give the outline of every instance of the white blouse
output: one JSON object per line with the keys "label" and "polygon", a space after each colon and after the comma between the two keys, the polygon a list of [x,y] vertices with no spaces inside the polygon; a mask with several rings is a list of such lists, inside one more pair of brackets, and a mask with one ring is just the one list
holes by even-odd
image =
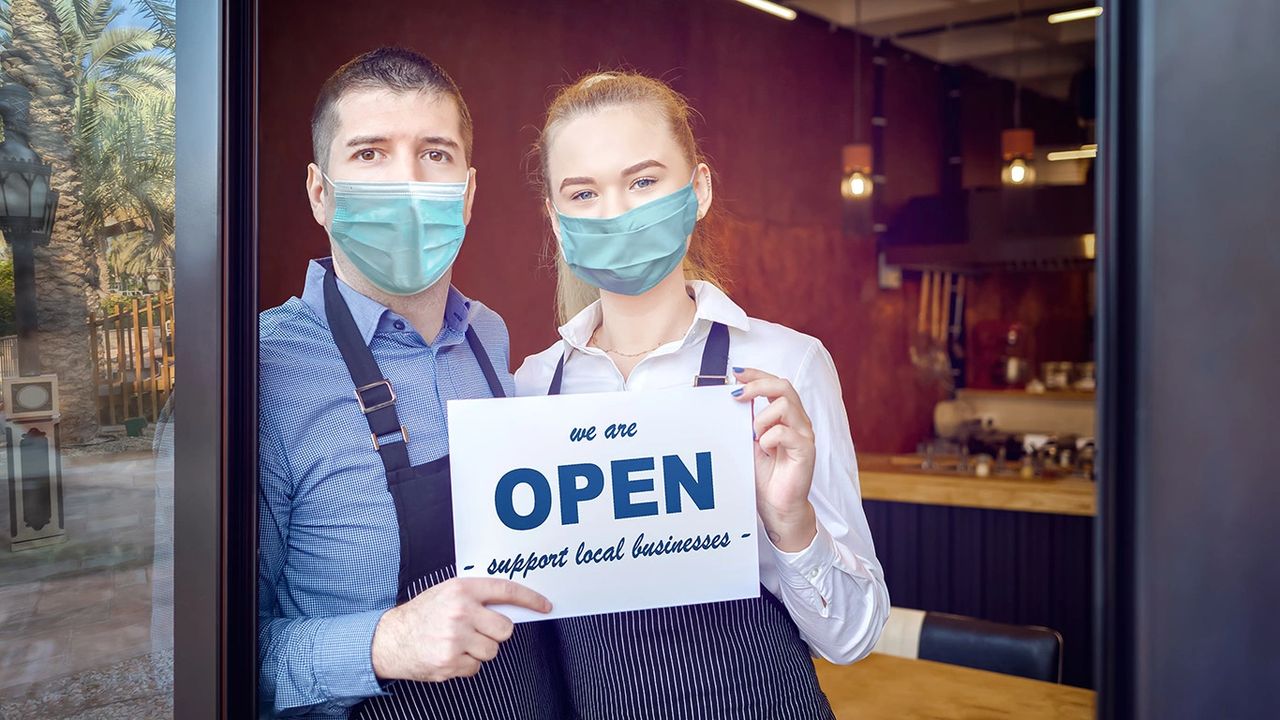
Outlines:
{"label": "white blouse", "polygon": [[[791,381],[812,423],[816,439],[816,462],[810,496],[818,522],[818,533],[809,547],[793,554],[776,549],[763,530],[759,531],[761,583],[783,602],[813,652],[835,663],[852,663],[871,651],[889,614],[890,600],[862,506],[854,449],[837,374],[831,357],[819,340],[774,323],[751,318],[716,286],[698,280],[690,284],[697,306],[694,323],[682,339],[660,346],[639,362],[626,380],[606,353],[587,344],[601,320],[600,302],[593,303],[559,329],[562,339],[540,353],[527,358],[514,376],[518,396],[546,394],[557,364],[568,344],[573,350],[566,361],[562,389],[566,394],[689,387],[700,366],[702,352],[712,321],[728,326],[730,337],[729,366],[757,368]],[[768,404],[766,398],[755,399],[757,413]]]}

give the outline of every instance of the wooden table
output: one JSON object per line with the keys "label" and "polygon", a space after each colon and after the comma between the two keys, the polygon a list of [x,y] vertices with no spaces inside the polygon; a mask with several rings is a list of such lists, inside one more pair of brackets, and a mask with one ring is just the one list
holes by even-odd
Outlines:
{"label": "wooden table", "polygon": [[851,666],[836,666],[821,660],[815,661],[819,680],[839,720],[874,720],[878,719],[909,720],[991,720],[1007,718],[1021,720],[1084,720],[1094,718],[1095,694],[1089,690],[945,664],[874,653]]}

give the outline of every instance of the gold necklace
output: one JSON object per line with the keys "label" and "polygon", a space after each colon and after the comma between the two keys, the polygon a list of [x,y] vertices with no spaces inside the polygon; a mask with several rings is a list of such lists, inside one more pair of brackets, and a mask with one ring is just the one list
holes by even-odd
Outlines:
{"label": "gold necklace", "polygon": [[616,355],[627,358],[632,358],[642,356],[652,352],[663,345],[675,340],[668,340],[662,341],[648,349],[633,353],[626,353],[613,349],[605,348],[600,345],[597,338],[599,331],[598,327],[591,337],[591,341],[595,346],[608,354]]}

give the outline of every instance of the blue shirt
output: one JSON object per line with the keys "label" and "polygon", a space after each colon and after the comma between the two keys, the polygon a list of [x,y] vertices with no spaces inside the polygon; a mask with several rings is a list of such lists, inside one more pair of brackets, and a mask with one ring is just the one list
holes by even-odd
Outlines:
{"label": "blue shirt", "polygon": [[[310,263],[303,295],[260,314],[259,444],[259,623],[260,697],[279,714],[341,719],[360,699],[383,693],[372,668],[371,641],[380,616],[394,605],[398,588],[399,539],[397,518],[383,468],[354,395],[352,381],[328,328],[322,299],[326,259]],[[509,369],[509,340],[505,324],[495,312],[450,288],[440,332],[429,344],[404,318],[339,281],[340,290],[363,337],[398,396],[397,412],[409,435],[408,455],[414,466],[436,459],[448,453],[447,400],[490,396],[488,385],[464,338],[468,324],[475,327],[509,396],[515,394]]]}

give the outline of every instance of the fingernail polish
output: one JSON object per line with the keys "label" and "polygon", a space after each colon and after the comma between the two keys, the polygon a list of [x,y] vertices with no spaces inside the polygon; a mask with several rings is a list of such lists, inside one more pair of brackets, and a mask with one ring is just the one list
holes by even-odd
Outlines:
{"label": "fingernail polish", "polygon": [[740,373],[744,372],[744,368],[736,366],[732,368],[734,373]]}
{"label": "fingernail polish", "polygon": [[742,395],[745,389],[740,387],[732,391],[732,396],[737,397]]}

